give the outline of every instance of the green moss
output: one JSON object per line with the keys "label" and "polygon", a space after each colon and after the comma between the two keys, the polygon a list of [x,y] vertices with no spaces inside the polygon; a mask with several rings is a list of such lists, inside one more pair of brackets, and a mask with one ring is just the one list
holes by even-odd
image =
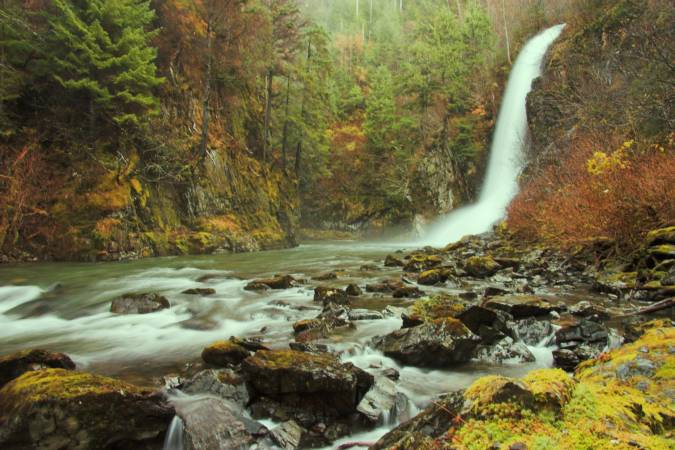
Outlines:
{"label": "green moss", "polygon": [[459,297],[446,295],[437,295],[432,297],[418,300],[414,303],[411,309],[411,315],[425,321],[447,317],[455,317],[465,310],[466,305]]}
{"label": "green moss", "polygon": [[259,367],[265,367],[277,370],[288,370],[301,367],[305,370],[322,370],[340,363],[335,357],[329,354],[314,354],[291,350],[259,350],[253,357],[249,358],[248,362]]}
{"label": "green moss", "polygon": [[571,399],[576,383],[567,373],[559,369],[540,369],[531,372],[522,380],[527,387],[534,395],[536,401],[543,407],[552,407],[558,410]]}

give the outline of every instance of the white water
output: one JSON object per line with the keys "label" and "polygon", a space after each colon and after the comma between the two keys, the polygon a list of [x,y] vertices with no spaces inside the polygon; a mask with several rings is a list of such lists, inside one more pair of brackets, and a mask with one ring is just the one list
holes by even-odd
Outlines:
{"label": "white water", "polygon": [[518,191],[517,179],[522,168],[523,150],[527,134],[526,98],[531,89],[532,82],[541,75],[542,61],[549,47],[561,33],[565,25],[561,24],[547,29],[531,39],[524,47],[513,66],[501,106],[490,152],[490,158],[486,176],[478,202],[452,212],[436,221],[430,228],[423,240],[426,245],[443,246],[470,234],[479,234],[490,230],[492,226],[504,216],[508,205]]}

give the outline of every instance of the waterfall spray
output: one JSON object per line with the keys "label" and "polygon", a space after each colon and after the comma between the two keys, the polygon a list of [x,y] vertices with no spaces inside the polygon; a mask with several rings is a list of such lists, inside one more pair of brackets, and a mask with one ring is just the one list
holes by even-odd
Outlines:
{"label": "waterfall spray", "polygon": [[432,225],[423,240],[425,244],[442,246],[459,239],[465,235],[486,232],[504,216],[508,205],[518,191],[517,178],[522,168],[523,150],[527,132],[526,98],[531,89],[532,82],[541,75],[542,61],[549,47],[561,33],[565,25],[561,24],[545,30],[527,42],[518,57],[511,72],[502,102],[492,143],[486,177],[477,203],[458,209],[439,219]]}

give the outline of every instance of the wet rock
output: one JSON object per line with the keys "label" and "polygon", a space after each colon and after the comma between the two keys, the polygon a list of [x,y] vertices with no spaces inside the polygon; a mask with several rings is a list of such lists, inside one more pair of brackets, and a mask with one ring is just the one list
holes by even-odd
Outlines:
{"label": "wet rock", "polygon": [[110,311],[117,314],[143,314],[150,313],[169,308],[171,303],[165,297],[155,293],[145,293],[143,294],[126,294],[112,301]]}
{"label": "wet rock", "polygon": [[396,289],[391,295],[395,298],[418,298],[422,297],[426,294],[415,286],[401,286]]}
{"label": "wet rock", "polygon": [[243,408],[248,404],[250,397],[243,377],[229,368],[220,370],[209,369],[197,373],[190,379],[184,382],[181,388],[182,391],[188,394],[210,394],[230,401],[238,405]]}
{"label": "wet rock", "polygon": [[387,255],[384,262],[385,267],[403,267],[405,264],[402,260],[392,255]]}
{"label": "wet rock", "polygon": [[194,317],[180,322],[179,323],[182,328],[196,330],[205,331],[212,330],[218,328],[219,324],[216,320],[211,319],[207,317]]}
{"label": "wet rock", "polygon": [[554,366],[562,369],[566,371],[570,372],[574,371],[576,367],[580,364],[581,360],[574,350],[567,349],[561,349],[555,350],[552,353],[554,361]]}
{"label": "wet rock", "polygon": [[278,276],[273,278],[267,279],[261,279],[252,281],[243,288],[246,290],[263,290],[267,288],[277,290],[286,289],[290,288],[294,286],[296,281],[293,276],[288,275],[283,276]]}
{"label": "wet rock", "polygon": [[523,342],[515,342],[511,337],[506,337],[501,340],[491,345],[479,345],[474,356],[475,359],[481,362],[492,364],[501,364],[505,362],[514,363],[522,363],[535,361],[535,357]]}
{"label": "wet rock", "polygon": [[349,284],[344,291],[348,294],[347,295],[356,297],[361,295],[364,293],[358,285],[351,283],[353,284]]}
{"label": "wet rock", "polygon": [[464,268],[469,275],[478,278],[487,278],[497,273],[502,268],[491,256],[474,256],[467,259],[464,265]]}
{"label": "wet rock", "polygon": [[490,326],[498,317],[495,311],[476,305],[472,305],[467,308],[455,317],[466,325],[468,329],[477,334],[481,325]]}
{"label": "wet rock", "polygon": [[598,321],[602,321],[610,319],[610,314],[604,309],[598,306],[594,305],[587,301],[582,301],[569,308],[568,312],[575,316],[588,318],[589,320]]}
{"label": "wet rock", "polygon": [[400,375],[399,371],[394,368],[387,368],[382,371],[382,376],[386,377],[393,381],[397,381],[400,377]]}
{"label": "wet rock", "polygon": [[265,345],[260,337],[238,338],[240,337],[230,336],[229,341],[246,349],[252,352],[260,350],[269,350],[269,348]]}
{"label": "wet rock", "polygon": [[349,298],[346,292],[338,288],[335,288],[323,286],[320,286],[314,289],[314,302],[322,302],[324,306],[325,306],[331,303],[342,305],[349,305]]}
{"label": "wet rock", "polygon": [[359,270],[363,272],[371,272],[380,270],[378,266],[371,264],[365,264],[360,267]]}
{"label": "wet rock", "polygon": [[519,270],[522,263],[521,259],[507,257],[503,257],[495,256],[494,259],[501,267],[513,269],[515,272]]}
{"label": "wet rock", "polygon": [[631,361],[618,365],[616,372],[618,379],[625,380],[638,376],[647,377],[652,377],[655,373],[657,369],[656,365],[651,360],[638,357]]}
{"label": "wet rock", "polygon": [[380,438],[370,449],[375,450],[392,449],[396,448],[407,449],[425,448],[423,444],[429,444],[432,440],[445,434],[453,426],[455,418],[459,416],[464,402],[462,392],[454,392],[434,401],[420,413],[411,419],[401,424]]}
{"label": "wet rock", "polygon": [[212,295],[216,293],[216,290],[212,288],[193,288],[182,291],[183,294],[189,295],[193,295],[208,296]]}
{"label": "wet rock", "polygon": [[403,283],[397,280],[386,280],[378,283],[366,284],[366,292],[377,293],[386,293],[391,294],[397,289],[404,287],[406,286]]}
{"label": "wet rock", "polygon": [[245,417],[242,410],[224,399],[213,397],[199,397],[176,402],[176,413],[183,420],[186,450],[235,449],[245,449],[252,448],[257,441],[268,435],[268,429],[261,424]]}
{"label": "wet rock", "polygon": [[620,294],[630,290],[635,289],[637,282],[637,272],[614,272],[608,271],[599,273],[595,276],[594,287],[597,291],[616,294]]}
{"label": "wet rock", "polygon": [[504,295],[509,294],[510,290],[504,286],[496,285],[497,284],[492,284],[485,287],[483,291],[483,297],[492,297]]}
{"label": "wet rock", "polygon": [[512,325],[519,339],[523,341],[525,344],[534,346],[539,345],[548,345],[549,342],[554,339],[553,333],[554,328],[550,321],[543,320],[539,320],[533,317],[530,317],[513,323]]}
{"label": "wet rock", "polygon": [[540,297],[527,295],[514,295],[510,296],[505,296],[495,297],[489,300],[484,306],[493,309],[501,310],[507,312],[517,319],[532,317],[546,316],[553,312],[559,312],[564,311],[565,307],[563,305],[551,303],[549,300]]}
{"label": "wet rock", "polygon": [[360,401],[373,384],[374,380],[371,375],[349,363],[341,363],[337,357],[329,354],[316,354],[287,350],[259,351],[254,355],[248,358],[242,363],[242,370],[257,396],[267,397],[286,405],[327,415],[337,417],[353,413]]}
{"label": "wet rock", "polygon": [[443,263],[443,259],[436,255],[430,255],[419,254],[415,255],[412,255],[408,261],[404,266],[404,271],[409,272],[423,272],[438,266]]}
{"label": "wet rock", "polygon": [[395,412],[397,393],[395,382],[385,377],[377,377],[373,386],[365,395],[357,407],[357,411],[364,415],[368,421],[374,424],[385,422],[384,419],[390,417]]}
{"label": "wet rock", "polygon": [[556,344],[562,348],[576,347],[581,344],[591,345],[600,349],[604,348],[608,343],[609,334],[607,328],[603,325],[596,322],[585,319],[576,324],[563,327],[555,332]]}
{"label": "wet rock", "polygon": [[383,314],[379,312],[365,309],[358,309],[354,310],[350,310],[348,316],[350,321],[375,320],[380,320],[384,318]]}
{"label": "wet rock", "polygon": [[311,353],[327,353],[330,351],[328,346],[325,344],[290,342],[289,347],[293,350]]}
{"label": "wet rock", "polygon": [[466,303],[457,297],[446,295],[436,295],[436,296],[421,299],[415,302],[409,310],[402,313],[401,317],[403,320],[403,328],[407,328],[419,325],[426,321],[448,317],[455,318],[466,309]]}
{"label": "wet rock", "polygon": [[39,370],[49,368],[59,368],[71,370],[75,369],[75,364],[66,354],[37,349],[31,349],[0,357],[0,388],[10,381],[29,371]]}
{"label": "wet rock", "polygon": [[0,392],[0,447],[7,449],[48,448],[96,449],[113,447],[126,448],[147,445],[161,445],[161,439],[174,415],[174,411],[161,396],[125,382],[88,373],[59,369],[46,369],[27,372],[5,385]]}
{"label": "wet rock", "polygon": [[231,341],[218,341],[203,349],[201,356],[205,363],[220,367],[225,367],[239,364],[251,354],[247,349]]}
{"label": "wet rock", "polygon": [[374,345],[381,350],[385,355],[407,364],[426,367],[446,367],[470,360],[473,352],[481,339],[474,334],[463,324],[458,320],[451,318],[444,318],[425,323],[416,327],[400,329],[388,335],[374,339]]}
{"label": "wet rock", "polygon": [[274,442],[283,449],[288,450],[296,450],[301,444],[303,435],[307,432],[298,423],[293,420],[290,420],[282,423],[271,430],[270,434]]}

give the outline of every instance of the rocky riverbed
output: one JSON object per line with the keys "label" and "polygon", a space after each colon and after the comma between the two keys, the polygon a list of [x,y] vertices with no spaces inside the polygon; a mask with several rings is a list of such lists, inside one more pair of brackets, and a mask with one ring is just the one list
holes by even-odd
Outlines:
{"label": "rocky riverbed", "polygon": [[[0,447],[5,448],[177,448],[200,449],[348,447],[399,448],[667,448],[672,443],[675,343],[672,313],[675,267],[675,228],[652,231],[641,251],[626,259],[616,257],[612,241],[595,240],[563,254],[540,246],[518,244],[504,231],[469,237],[445,247],[354,253],[326,265],[327,254],[313,254],[306,261],[290,258],[285,271],[264,272],[239,263],[242,273],[223,272],[211,261],[201,262],[199,268],[172,268],[160,282],[135,273],[96,284],[107,293],[84,314],[74,309],[55,315],[53,302],[68,302],[59,291],[69,289],[68,282],[33,293],[7,285],[0,307],[4,320],[45,327],[37,337],[15,328],[4,331],[9,346],[0,360]],[[65,332],[68,323],[79,331],[111,326],[110,334],[74,336]],[[239,300],[221,296],[224,290],[236,288]],[[175,278],[188,274],[189,283]]]}

